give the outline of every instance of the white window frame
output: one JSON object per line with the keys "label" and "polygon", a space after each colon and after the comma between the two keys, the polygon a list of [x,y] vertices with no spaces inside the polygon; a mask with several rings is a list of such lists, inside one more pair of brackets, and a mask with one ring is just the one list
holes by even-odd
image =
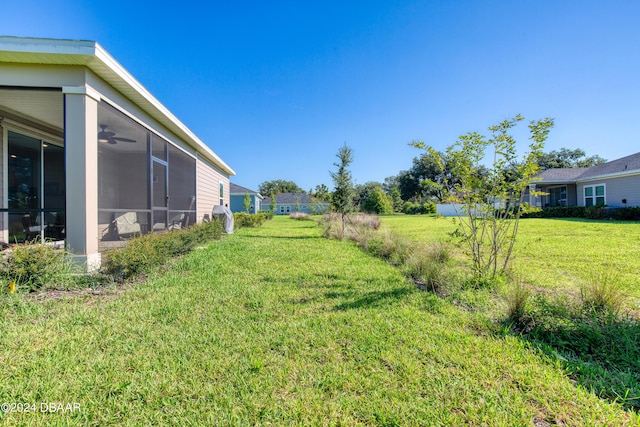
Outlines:
{"label": "white window frame", "polygon": [[[603,197],[604,201],[604,207],[607,204],[606,199],[606,183],[599,183],[595,184],[585,185],[584,184],[582,193],[583,197],[583,206],[587,206],[586,199],[593,199],[591,206],[598,206],[597,201],[597,197]],[[603,196],[596,196],[596,187],[603,187]],[[586,196],[586,188],[592,188],[592,196]]]}

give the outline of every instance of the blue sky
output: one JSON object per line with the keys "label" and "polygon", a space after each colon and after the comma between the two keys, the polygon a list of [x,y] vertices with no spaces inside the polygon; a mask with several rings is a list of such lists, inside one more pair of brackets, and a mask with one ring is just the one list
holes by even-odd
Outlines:
{"label": "blue sky", "polygon": [[[177,2],[66,0],[25,0],[4,4],[0,35],[96,40],[237,172],[232,181],[251,189],[271,179],[292,180],[306,190],[323,183],[332,188],[330,174],[338,149],[345,143],[354,149],[353,176],[356,183],[381,180],[409,168],[418,151],[406,144],[418,138],[441,150],[470,130],[485,133],[488,126],[519,112],[528,120],[552,116],[556,122],[545,149],[580,148],[610,160],[640,151],[638,135],[640,126],[640,1],[402,1],[207,1]],[[524,126],[519,135],[524,149],[527,137]]]}

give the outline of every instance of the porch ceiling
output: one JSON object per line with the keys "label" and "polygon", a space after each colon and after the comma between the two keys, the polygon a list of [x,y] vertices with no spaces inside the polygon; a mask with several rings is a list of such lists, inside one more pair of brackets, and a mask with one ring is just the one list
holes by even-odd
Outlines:
{"label": "porch ceiling", "polygon": [[63,95],[61,91],[6,89],[0,89],[0,116],[2,111],[26,118],[36,123],[50,127],[62,132],[64,116],[63,109]]}

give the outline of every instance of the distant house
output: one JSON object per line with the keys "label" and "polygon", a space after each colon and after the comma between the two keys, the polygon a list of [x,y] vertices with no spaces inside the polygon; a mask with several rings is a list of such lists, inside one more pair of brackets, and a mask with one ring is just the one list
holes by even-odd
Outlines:
{"label": "distant house", "polygon": [[246,193],[249,195],[251,201],[250,203],[249,212],[254,214],[261,210],[263,197],[257,192],[236,184],[230,183],[230,208],[232,212],[245,212],[244,201]]}
{"label": "distant house", "polygon": [[[329,208],[329,203],[313,199],[311,196],[305,193],[282,193],[275,196],[275,214],[282,215],[287,215],[293,212],[302,212],[312,214],[328,212]],[[265,198],[262,202],[263,209],[270,209],[271,202],[271,198]]]}
{"label": "distant house", "polygon": [[640,152],[613,161],[587,168],[554,168],[546,170],[534,176],[540,180],[535,182],[529,187],[548,194],[542,196],[529,196],[530,204],[538,207],[575,206],[592,206],[603,205],[615,207],[640,206]]}

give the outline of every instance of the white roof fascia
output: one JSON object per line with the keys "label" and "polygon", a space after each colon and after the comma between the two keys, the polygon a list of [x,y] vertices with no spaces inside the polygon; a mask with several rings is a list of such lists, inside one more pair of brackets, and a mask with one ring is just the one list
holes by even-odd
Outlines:
{"label": "white roof fascia", "polygon": [[113,57],[95,41],[90,41],[47,39],[12,37],[0,36],[0,61],[4,58],[6,62],[58,65],[85,65],[101,78],[111,85],[153,117],[204,155],[207,159],[230,175],[235,175],[235,171],[229,166],[185,125],[163,105]]}

